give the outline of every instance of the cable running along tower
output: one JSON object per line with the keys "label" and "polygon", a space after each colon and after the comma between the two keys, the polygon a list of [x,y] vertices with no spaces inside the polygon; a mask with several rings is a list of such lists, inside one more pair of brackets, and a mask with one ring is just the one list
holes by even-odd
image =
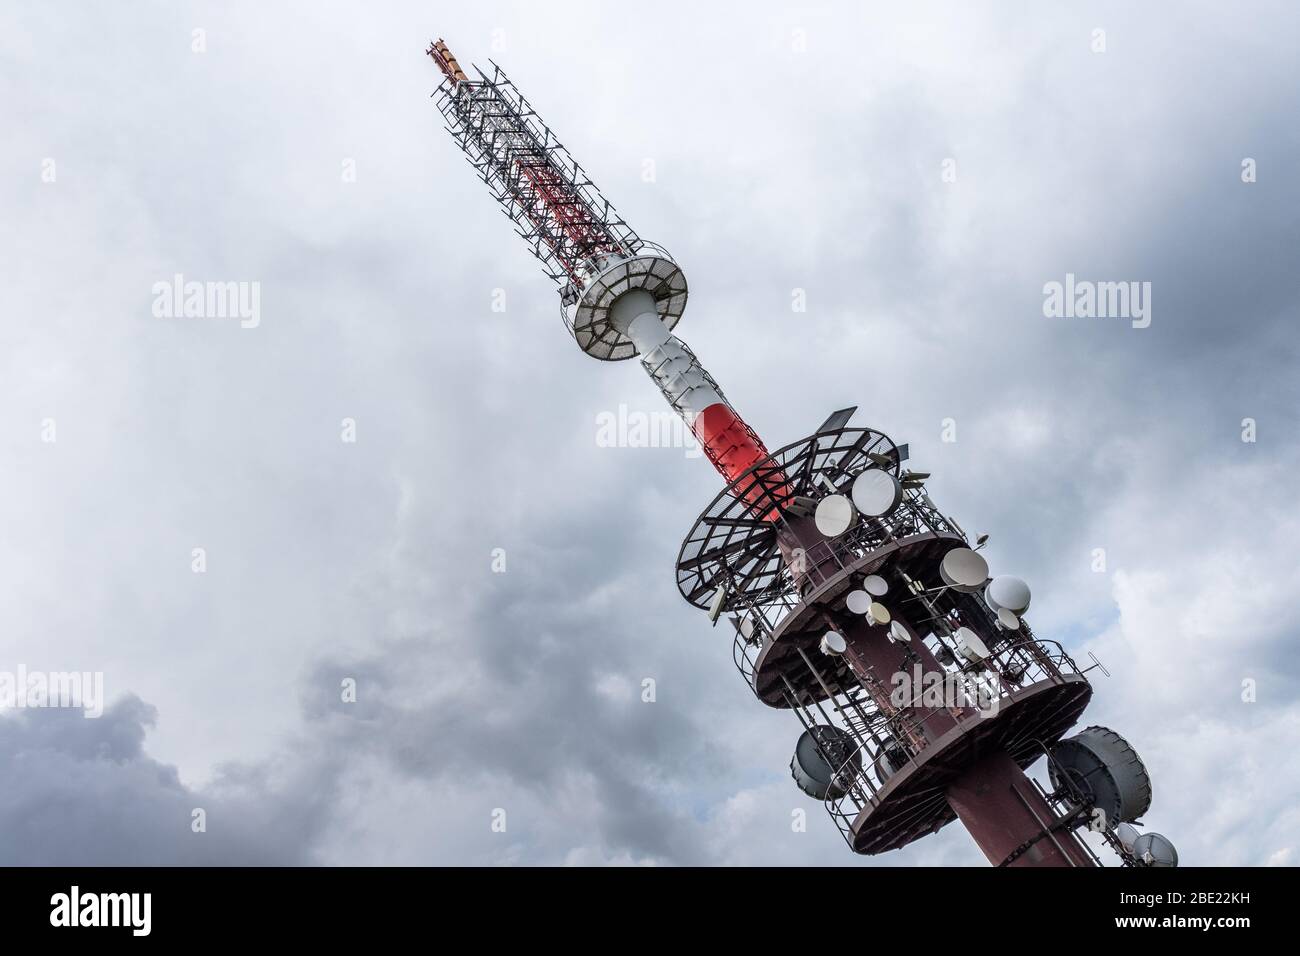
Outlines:
{"label": "cable running along tower", "polygon": [[[1093,693],[1085,672],[1057,642],[1036,637],[1023,617],[1031,598],[1024,580],[990,573],[981,547],[931,501],[923,483],[930,475],[904,468],[909,450],[878,430],[850,425],[854,407],[835,412],[812,434],[770,452],[675,330],[686,307],[688,288],[683,270],[665,249],[640,237],[619,215],[500,68],[467,74],[442,39],[426,50],[442,74],[435,96],[450,133],[559,291],[561,316],[580,349],[597,360],[635,359],[692,431],[725,484],[686,536],[677,561],[677,585],[687,601],[731,625],[735,665],[760,702],[793,712],[802,725],[790,767],[796,785],[821,802],[853,851],[870,855],[902,847],[958,819],[992,864],[1010,866],[1095,866],[1101,862],[1080,833],[1091,828],[1128,865],[1177,865],[1170,841],[1135,825],[1151,804],[1150,778],[1136,753],[1116,732],[1093,725],[1067,738]],[[1023,772],[1046,757],[1050,790]]]}

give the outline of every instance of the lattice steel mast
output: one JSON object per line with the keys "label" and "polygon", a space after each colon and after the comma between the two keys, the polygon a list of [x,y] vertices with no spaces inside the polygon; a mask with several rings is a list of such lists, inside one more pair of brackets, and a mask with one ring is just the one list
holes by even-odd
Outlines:
{"label": "lattice steel mast", "polygon": [[597,359],[619,360],[641,355],[643,366],[698,439],[711,462],[730,481],[767,456],[767,449],[726,399],[717,384],[682,341],[671,334],[686,305],[687,285],[683,271],[663,248],[643,240],[627,224],[496,64],[490,76],[475,68],[478,80],[469,79],[441,39],[427,49],[445,77],[435,96],[452,135],[530,249],[559,287],[562,317],[582,349]]}

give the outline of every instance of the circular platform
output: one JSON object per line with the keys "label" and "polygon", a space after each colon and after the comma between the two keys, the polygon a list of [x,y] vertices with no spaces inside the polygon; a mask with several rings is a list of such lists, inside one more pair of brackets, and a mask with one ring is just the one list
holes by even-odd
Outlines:
{"label": "circular platform", "polygon": [[1003,699],[995,716],[976,714],[964,719],[896,771],[874,794],[867,795],[861,783],[844,798],[827,802],[833,816],[847,818],[850,842],[855,852],[873,854],[897,849],[944,826],[956,817],[946,798],[946,787],[980,758],[1004,749],[1023,770],[1043,755],[1042,746],[1056,743],[1077,721],[1091,697],[1092,687],[1081,674],[1067,674],[1036,682]]}
{"label": "circular platform", "polygon": [[684,541],[677,562],[678,587],[688,602],[707,610],[716,591],[725,580],[729,593],[722,609],[726,610],[794,595],[794,584],[784,572],[784,563],[778,547],[776,523],[760,516],[782,512],[798,497],[822,497],[832,488],[848,491],[854,477],[868,467],[879,467],[896,476],[899,471],[898,451],[893,441],[881,432],[866,428],[845,428],[818,433],[778,449],[727,486],[702,513]]}
{"label": "circular platform", "polygon": [[857,681],[848,676],[844,662],[836,662],[832,668],[823,656],[813,653],[825,629],[821,615],[824,610],[842,610],[848,595],[863,577],[888,567],[890,580],[897,580],[901,571],[925,583],[931,583],[942,556],[953,548],[965,546],[965,540],[955,535],[925,533],[889,542],[847,564],[842,570],[811,592],[783,618],[761,649],[754,663],[753,690],[760,700],[772,707],[789,707],[787,681],[802,699],[820,701],[827,696],[821,683],[806,664],[800,650],[818,660],[824,676],[828,670],[840,686],[850,686]]}
{"label": "circular platform", "polygon": [[610,309],[616,299],[630,290],[639,289],[650,293],[655,300],[657,313],[668,329],[673,329],[683,316],[688,294],[687,283],[683,272],[667,251],[653,243],[642,243],[635,254],[628,258],[610,257],[607,266],[585,282],[580,298],[568,304],[562,301],[561,312],[579,347],[589,355],[601,360],[618,361],[633,358],[638,352],[631,338],[614,327],[610,319]]}

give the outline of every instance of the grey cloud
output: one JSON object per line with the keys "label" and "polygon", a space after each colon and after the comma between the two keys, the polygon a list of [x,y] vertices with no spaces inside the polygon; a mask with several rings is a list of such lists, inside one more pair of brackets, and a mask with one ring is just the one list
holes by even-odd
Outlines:
{"label": "grey cloud", "polygon": [[[594,417],[621,404],[658,411],[659,396],[636,366],[592,363],[565,337],[550,289],[438,125],[422,43],[441,32],[465,61],[498,58],[637,230],[675,251],[693,285],[681,333],[771,447],[799,438],[844,404],[911,447],[937,501],[967,526],[991,531],[994,564],[1031,578],[1035,630],[1111,667],[1087,716],[1127,735],[1157,773],[1153,824],[1197,861],[1286,862],[1299,770],[1277,756],[1295,725],[1291,551],[1296,456],[1295,250],[1294,10],[1273,3],[1246,17],[1220,7],[1047,9],[760,5],[745,18],[679,3],[629,36],[617,11],[586,7],[583,68],[555,69],[557,53],[575,42],[516,3],[430,12],[420,4],[290,10],[154,4],[110,13],[32,8],[3,15],[0,92],[12,143],[2,158],[8,322],[0,323],[0,547],[0,622],[6,660],[103,672],[115,707],[97,723],[44,710],[1,721],[5,860],[307,862],[981,864],[970,839],[954,828],[881,860],[857,860],[787,776],[798,723],[755,702],[733,670],[728,639],[679,599],[671,568],[682,535],[719,487],[714,473],[677,449],[598,448]],[[151,318],[150,284],[175,274],[262,282],[262,324],[255,330]],[[1152,328],[1043,318],[1041,285],[1065,274],[1155,283]],[[1241,609],[1229,633],[1203,624],[1206,594]],[[225,823],[196,838],[187,827],[195,800]],[[1259,674],[1260,702],[1239,702],[1240,678]],[[1241,157],[1259,159],[1260,182],[1239,182]],[[342,676],[359,680],[357,705],[338,701]],[[1237,440],[1244,416],[1259,420],[1259,443]],[[1096,25],[1108,29],[1108,53],[1086,49]],[[208,29],[208,54],[189,52],[194,26]],[[194,546],[208,549],[208,574],[189,572]],[[58,161],[58,184],[39,182],[41,158]],[[339,442],[341,418],[357,419],[358,443]],[[43,418],[58,420],[58,444],[38,441]],[[506,835],[487,827],[494,807],[511,814]],[[1094,547],[1107,548],[1110,572],[1090,572]],[[641,678],[657,680],[658,702],[640,703]],[[789,51],[793,28],[807,31],[808,54]],[[508,573],[490,572],[494,547],[507,549]],[[952,156],[959,180],[942,184],[939,162]],[[809,311],[790,312],[794,287],[807,290]],[[945,417],[957,419],[958,442],[939,441]],[[357,183],[338,181],[346,157],[357,160]],[[790,831],[795,808],[808,810],[808,833]],[[692,69],[661,69],[665,48]]]}

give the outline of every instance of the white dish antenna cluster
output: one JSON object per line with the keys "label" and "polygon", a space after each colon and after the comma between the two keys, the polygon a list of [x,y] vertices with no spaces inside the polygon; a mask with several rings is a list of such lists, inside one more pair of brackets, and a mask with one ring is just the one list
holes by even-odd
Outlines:
{"label": "white dish antenna cluster", "polygon": [[974,550],[962,547],[949,551],[940,562],[940,576],[944,583],[955,590],[971,593],[983,590],[985,603],[996,616],[1001,627],[1012,631],[1020,629],[1020,619],[1030,606],[1031,596],[1030,588],[1023,579],[1010,575],[1000,575],[990,578],[988,562]]}
{"label": "white dish antenna cluster", "polygon": [[[886,595],[889,588],[885,579],[877,575],[869,575],[864,578],[861,588],[850,591],[846,597],[846,608],[852,613],[864,616],[872,626],[882,626],[891,624],[892,616],[886,607],[875,598]],[[892,624],[899,626],[897,621]]]}
{"label": "white dish antenna cluster", "polygon": [[1031,593],[1028,585],[1023,579],[1009,575],[999,575],[990,580],[984,590],[984,599],[986,604],[996,615],[1000,626],[1008,630],[1018,630],[1020,626],[1020,618],[1028,609],[1031,599]]}
{"label": "white dish antenna cluster", "polygon": [[859,515],[882,517],[888,515],[897,508],[903,497],[903,489],[898,479],[890,472],[877,468],[868,468],[860,473],[853,482],[848,496],[831,488],[832,493],[818,501],[814,515],[815,524],[819,532],[829,538],[837,537],[850,529],[857,522]]}
{"label": "white dish antenna cluster", "polygon": [[1113,828],[1113,833],[1120,843],[1124,850],[1146,866],[1155,867],[1176,867],[1178,863],[1178,854],[1172,842],[1161,834],[1153,832],[1143,834],[1132,823],[1122,822]]}

